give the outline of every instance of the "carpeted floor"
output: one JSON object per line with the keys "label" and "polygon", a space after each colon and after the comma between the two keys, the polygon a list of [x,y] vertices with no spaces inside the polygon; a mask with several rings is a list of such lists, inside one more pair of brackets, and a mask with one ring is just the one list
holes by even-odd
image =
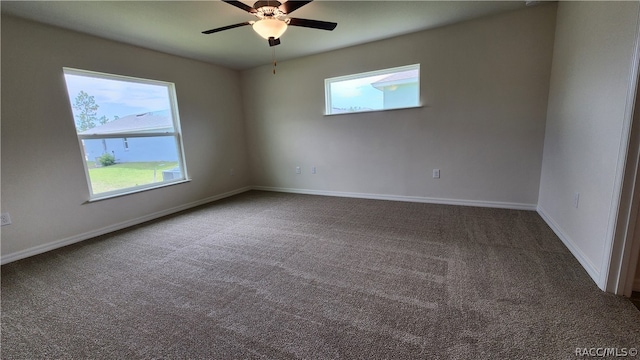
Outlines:
{"label": "carpeted floor", "polygon": [[556,236],[535,212],[301,195],[252,191],[175,215],[27,259],[2,266],[2,326],[1,341],[2,359],[68,358],[73,359],[251,359],[258,358],[289,359],[575,359],[577,348],[640,348],[640,313],[628,299],[601,292]]}

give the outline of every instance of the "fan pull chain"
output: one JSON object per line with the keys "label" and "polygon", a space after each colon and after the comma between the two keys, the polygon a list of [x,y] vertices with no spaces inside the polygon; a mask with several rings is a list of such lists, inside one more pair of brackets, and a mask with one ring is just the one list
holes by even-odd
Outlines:
{"label": "fan pull chain", "polygon": [[277,63],[275,57],[275,48],[272,48],[272,54],[273,66],[273,70],[272,71],[274,76],[276,73],[276,69]]}

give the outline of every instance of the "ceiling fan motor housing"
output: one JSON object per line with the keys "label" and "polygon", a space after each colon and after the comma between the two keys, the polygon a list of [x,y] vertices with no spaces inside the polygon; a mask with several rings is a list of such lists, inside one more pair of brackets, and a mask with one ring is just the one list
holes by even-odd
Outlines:
{"label": "ceiling fan motor housing", "polygon": [[277,16],[286,15],[278,8],[282,5],[279,1],[273,0],[261,0],[254,3],[254,8],[265,17],[273,17]]}

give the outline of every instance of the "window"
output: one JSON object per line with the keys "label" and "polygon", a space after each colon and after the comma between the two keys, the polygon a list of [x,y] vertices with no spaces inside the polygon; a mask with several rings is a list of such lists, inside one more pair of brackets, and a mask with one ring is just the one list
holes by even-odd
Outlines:
{"label": "window", "polygon": [[80,148],[83,154],[87,179],[92,200],[126,194],[176,183],[187,180],[185,163],[183,155],[175,89],[172,83],[64,68],[64,74],[78,139],[81,144]]}
{"label": "window", "polygon": [[416,107],[420,106],[420,64],[411,65],[375,71],[331,78],[325,80],[326,115],[355,112],[376,111],[392,109]]}

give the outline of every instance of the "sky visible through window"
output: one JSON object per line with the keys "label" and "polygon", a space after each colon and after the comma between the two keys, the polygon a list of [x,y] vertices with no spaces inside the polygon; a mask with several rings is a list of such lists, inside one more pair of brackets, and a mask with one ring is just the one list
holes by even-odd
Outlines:
{"label": "sky visible through window", "polygon": [[333,108],[349,110],[350,109],[365,109],[378,110],[383,109],[383,93],[371,85],[373,83],[389,75],[387,74],[379,75],[331,83],[331,99]]}
{"label": "sky visible through window", "polygon": [[[82,90],[89,95],[94,97],[96,103],[99,107],[97,110],[97,117],[105,116],[111,121],[116,118],[120,118],[129,115],[171,109],[170,97],[166,86],[130,82],[119,80],[107,79],[96,77],[91,77],[84,75],[65,74],[65,77],[69,98],[73,102]],[[73,109],[74,118],[78,116],[77,111]]]}

